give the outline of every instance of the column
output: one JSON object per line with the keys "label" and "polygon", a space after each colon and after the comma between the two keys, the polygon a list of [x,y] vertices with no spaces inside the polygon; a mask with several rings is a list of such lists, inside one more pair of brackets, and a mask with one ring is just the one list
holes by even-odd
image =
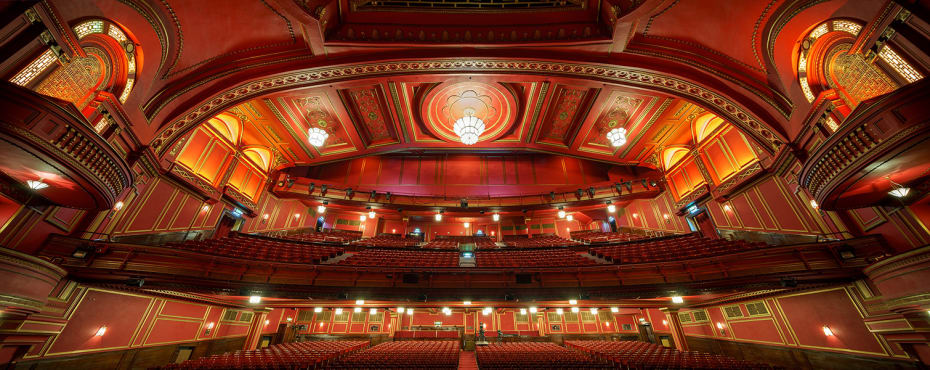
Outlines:
{"label": "column", "polygon": [[243,350],[251,350],[256,349],[263,332],[265,326],[264,323],[270,310],[268,309],[257,309],[253,311],[253,317],[243,346]]}
{"label": "column", "polygon": [[678,314],[680,308],[661,308],[660,311],[664,312],[668,317],[669,327],[677,349],[681,351],[688,351],[689,349]]}

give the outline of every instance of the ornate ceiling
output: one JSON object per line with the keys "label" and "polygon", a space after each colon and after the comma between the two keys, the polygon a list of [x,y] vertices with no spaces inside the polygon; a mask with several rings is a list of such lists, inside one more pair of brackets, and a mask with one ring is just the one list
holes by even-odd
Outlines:
{"label": "ornate ceiling", "polygon": [[[831,17],[871,19],[885,6],[879,1],[743,1],[611,0],[483,2],[481,7],[460,10],[456,2],[423,0],[408,2],[348,0],[248,0],[230,6],[224,1],[78,0],[54,4],[66,24],[94,16],[120,23],[138,42],[140,64],[136,86],[126,105],[136,135],[159,157],[164,157],[196,126],[224,111],[244,118],[243,145],[265,146],[273,152],[272,169],[322,164],[387,153],[547,153],[626,166],[660,167],[659,151],[670,145],[688,145],[691,133],[683,127],[700,111],[712,112],[742,131],[758,148],[772,154],[785,149],[805,118],[792,114],[804,99],[796,85],[792,57],[797,42],[813,24]],[[467,147],[458,142],[450,126],[462,112],[463,101],[478,107],[487,127],[477,144]],[[626,127],[630,141],[616,149],[605,141],[605,133],[613,127]],[[330,135],[324,147],[307,145],[307,129],[319,126]]]}

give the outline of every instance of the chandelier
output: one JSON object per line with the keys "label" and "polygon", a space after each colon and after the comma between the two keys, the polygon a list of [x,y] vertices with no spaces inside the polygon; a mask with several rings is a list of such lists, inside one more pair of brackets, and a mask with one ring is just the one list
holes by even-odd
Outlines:
{"label": "chandelier", "polygon": [[482,120],[474,116],[475,111],[472,109],[464,109],[465,116],[456,120],[453,126],[453,131],[459,136],[462,143],[466,145],[472,145],[477,143],[478,139],[485,129],[485,125]]}
{"label": "chandelier", "polygon": [[627,139],[626,136],[627,132],[626,129],[617,127],[608,132],[606,136],[613,146],[617,147],[621,146],[625,144]]}
{"label": "chandelier", "polygon": [[322,129],[317,127],[313,127],[308,130],[308,141],[312,146],[320,147],[324,145],[325,141],[329,135],[327,132]]}

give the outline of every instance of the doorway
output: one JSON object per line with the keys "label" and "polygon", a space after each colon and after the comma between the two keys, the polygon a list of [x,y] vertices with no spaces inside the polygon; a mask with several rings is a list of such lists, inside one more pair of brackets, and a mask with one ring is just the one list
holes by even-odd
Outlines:
{"label": "doorway", "polygon": [[316,222],[315,229],[316,232],[322,232],[325,223],[324,221],[324,217],[322,216],[318,218]]}
{"label": "doorway", "polygon": [[705,209],[699,213],[692,216],[692,218],[698,229],[704,237],[712,239],[716,239],[720,237],[719,236],[714,225],[713,220],[709,217],[708,213]]}
{"label": "doorway", "polygon": [[608,225],[610,229],[610,232],[616,232],[618,231],[618,227],[616,221],[616,220],[613,216],[609,216],[608,219]]}
{"label": "doorway", "polygon": [[173,363],[181,363],[190,359],[195,348],[196,347],[190,346],[179,346],[177,355]]}
{"label": "doorway", "polygon": [[220,219],[213,235],[213,239],[219,239],[228,236],[230,232],[234,231],[238,232],[241,227],[242,223],[241,218],[237,217],[228,211],[224,211]]}

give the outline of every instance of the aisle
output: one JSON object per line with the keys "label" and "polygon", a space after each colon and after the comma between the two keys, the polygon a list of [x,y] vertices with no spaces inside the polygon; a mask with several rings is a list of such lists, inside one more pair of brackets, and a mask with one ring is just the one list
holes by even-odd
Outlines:
{"label": "aisle", "polygon": [[477,370],[478,368],[474,351],[461,351],[460,354],[458,370],[462,370],[464,369],[469,370]]}

